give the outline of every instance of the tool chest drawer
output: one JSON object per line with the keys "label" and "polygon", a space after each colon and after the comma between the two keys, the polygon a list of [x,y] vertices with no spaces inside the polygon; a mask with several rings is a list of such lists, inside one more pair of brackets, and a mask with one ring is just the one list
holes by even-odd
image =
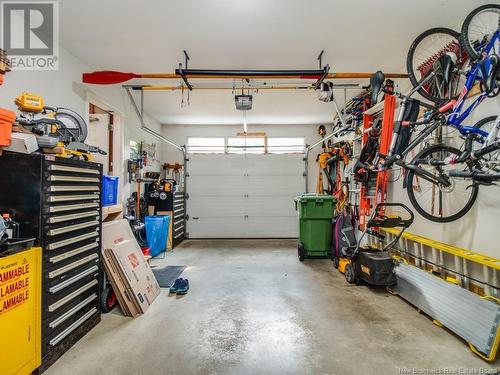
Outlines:
{"label": "tool chest drawer", "polygon": [[72,305],[67,307],[60,315],[43,321],[43,327],[47,333],[44,337],[45,340],[49,342],[55,337],[65,330],[81,317],[85,315],[89,311],[96,311],[98,307],[98,294],[94,292],[87,295],[83,299],[76,301]]}
{"label": "tool chest drawer", "polygon": [[[44,252],[43,256],[44,262],[44,267],[47,267],[48,270],[55,266],[59,266],[69,259],[80,256],[84,256],[93,251],[99,252],[99,243],[98,236],[93,236],[93,237],[83,240],[78,241],[70,245],[64,246],[58,249],[53,250]],[[98,234],[98,231],[93,232]]]}
{"label": "tool chest drawer", "polygon": [[183,221],[181,221],[175,222],[174,220],[173,235],[174,239],[177,239],[184,236],[185,226]]}
{"label": "tool chest drawer", "polygon": [[100,239],[100,228],[91,228],[86,230],[80,231],[72,236],[65,236],[60,238],[56,237],[57,238],[51,238],[51,240],[46,242],[44,248],[46,251],[57,250],[70,245],[75,245],[80,243],[81,241],[89,239]]}
{"label": "tool chest drawer", "polygon": [[58,329],[53,332],[50,336],[44,337],[42,344],[43,348],[48,352],[55,350],[55,347],[59,346],[66,349],[67,345],[62,344],[67,340],[74,341],[72,337],[77,331],[80,327],[85,325],[85,323],[100,314],[98,308],[94,306],[87,311],[72,318],[70,322]]}
{"label": "tool chest drawer", "polygon": [[173,241],[174,245],[179,244],[185,237],[185,196],[184,192],[174,192],[173,211],[172,232]]}
{"label": "tool chest drawer", "polygon": [[53,238],[58,236],[67,235],[71,235],[78,231],[84,230],[87,228],[98,228],[100,224],[100,215],[96,216],[86,217],[78,219],[68,223],[58,223],[52,224],[46,222],[44,226],[46,237]]}
{"label": "tool chest drawer", "polygon": [[63,313],[69,308],[80,301],[86,298],[89,293],[99,292],[99,288],[98,281],[95,275],[91,274],[69,287],[52,295],[47,295],[47,292],[43,293],[44,301],[42,304],[44,315],[42,320],[53,319]]}
{"label": "tool chest drawer", "polygon": [[[55,295],[45,299],[42,308],[42,329],[43,333],[42,337],[47,343],[64,330],[75,322],[80,317],[90,310],[98,311],[99,307],[99,300],[100,290],[95,273],[89,275],[76,284],[67,288],[63,291],[57,292]],[[45,346],[46,351],[51,347]],[[53,342],[54,346],[58,342]]]}
{"label": "tool chest drawer", "polygon": [[62,264],[56,266],[48,267],[43,276],[44,281],[47,287],[46,290],[50,294],[48,297],[76,283],[91,273],[89,270],[99,271],[99,267],[100,255],[98,251],[89,252],[85,257],[79,257],[67,260]]}

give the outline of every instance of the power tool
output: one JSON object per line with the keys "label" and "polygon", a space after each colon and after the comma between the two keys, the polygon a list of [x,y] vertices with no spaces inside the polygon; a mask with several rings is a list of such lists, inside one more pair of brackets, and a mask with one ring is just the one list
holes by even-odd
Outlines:
{"label": "power tool", "polygon": [[88,145],[84,142],[87,136],[88,130],[87,125],[82,117],[78,113],[66,108],[56,108],[45,106],[44,99],[40,96],[24,92],[15,99],[15,103],[21,113],[16,120],[19,125],[35,134],[40,147],[43,147],[45,152],[58,154],[59,156],[70,157],[78,157],[87,160],[92,160],[91,153],[99,153],[104,155],[107,153],[97,147]]}

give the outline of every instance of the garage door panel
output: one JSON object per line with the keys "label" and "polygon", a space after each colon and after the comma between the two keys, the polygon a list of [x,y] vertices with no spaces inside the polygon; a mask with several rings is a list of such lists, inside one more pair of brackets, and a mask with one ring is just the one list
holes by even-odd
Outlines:
{"label": "garage door panel", "polygon": [[190,174],[195,175],[215,176],[232,175],[238,174],[238,170],[243,175],[250,162],[240,155],[220,155],[214,154],[212,155],[191,155],[189,159],[188,169]]}
{"label": "garage door panel", "polygon": [[[191,232],[196,234],[196,238],[272,238],[281,237],[276,233],[284,233],[282,237],[293,238],[297,237],[298,228],[297,225],[297,219],[294,217],[259,217],[251,218],[205,217],[201,217],[197,220],[190,220],[189,231],[191,239],[192,237]],[[279,223],[279,228],[276,228],[277,223]],[[220,230],[224,227],[224,231]]]}
{"label": "garage door panel", "polygon": [[191,196],[189,200],[190,210],[190,216],[197,217],[205,215],[212,217],[234,216],[243,217],[246,215],[251,216],[261,216],[265,217],[278,216],[295,216],[295,209],[293,197],[276,196],[260,197],[245,197],[241,196],[233,197],[227,197],[222,201],[215,197],[193,197]]}
{"label": "garage door panel", "polygon": [[189,197],[198,196],[204,196],[209,195],[222,197],[228,195],[237,196],[241,196],[245,194],[245,190],[241,190],[246,184],[247,179],[243,176],[206,176],[190,175],[188,184]]}
{"label": "garage door panel", "polygon": [[297,237],[297,219],[293,199],[304,190],[304,179],[303,175],[304,165],[301,155],[232,155],[190,155],[188,166],[189,177],[187,185],[189,196],[187,204],[188,215],[187,230],[191,238],[252,238]]}
{"label": "garage door panel", "polygon": [[264,193],[271,191],[276,195],[280,193],[287,195],[292,195],[304,190],[304,179],[302,175],[296,176],[291,175],[285,176],[279,175],[277,176],[248,176],[246,183],[249,191],[261,195],[267,195]]}
{"label": "garage door panel", "polygon": [[302,175],[272,176],[274,177],[260,176],[197,176],[193,175],[189,178],[188,187],[190,197],[197,196],[242,196],[246,195],[271,196],[283,195],[294,196],[303,191],[304,187],[304,179]]}
{"label": "garage door panel", "polygon": [[257,174],[268,176],[279,175],[302,175],[304,167],[302,155],[261,155],[259,156],[253,156],[253,161],[251,158],[249,161],[248,171],[258,172]]}
{"label": "garage door panel", "polygon": [[303,155],[249,155],[245,156],[232,154],[228,155],[215,155],[191,155],[188,170],[191,175],[204,176],[213,176],[236,175],[238,171],[243,175],[248,173],[256,172],[261,175],[271,176],[280,174],[287,175],[302,175],[303,169]]}

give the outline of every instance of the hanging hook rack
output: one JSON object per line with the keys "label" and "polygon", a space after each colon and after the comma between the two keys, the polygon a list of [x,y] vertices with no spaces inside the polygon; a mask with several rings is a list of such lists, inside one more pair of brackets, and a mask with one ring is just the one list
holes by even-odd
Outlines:
{"label": "hanging hook rack", "polygon": [[178,70],[179,74],[184,82],[189,91],[192,91],[193,89],[192,85],[190,84],[186,75],[183,71],[188,69],[188,63],[190,59],[190,58],[186,50],[183,50],[184,58],[184,68],[182,68],[182,63],[179,63],[179,68]]}

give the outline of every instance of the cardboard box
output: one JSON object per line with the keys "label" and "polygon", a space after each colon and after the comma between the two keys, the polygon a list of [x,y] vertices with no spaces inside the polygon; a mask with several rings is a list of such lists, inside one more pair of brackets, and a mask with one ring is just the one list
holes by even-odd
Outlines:
{"label": "cardboard box", "polygon": [[[129,310],[134,310],[134,308],[140,313],[144,313],[160,293],[160,288],[156,279],[139,246],[130,228],[127,220],[124,219],[110,222],[103,223],[103,252],[106,256],[111,269],[114,272],[110,276],[114,279],[119,291],[123,293],[125,299],[130,299],[133,304],[133,308],[126,300],[126,304]],[[119,287],[120,281],[125,287]]]}
{"label": "cardboard box", "polygon": [[128,291],[119,274],[112,258],[112,254],[108,251],[103,251],[103,261],[106,272],[114,291],[116,295],[121,309],[125,316],[135,317],[141,314],[136,308],[134,303]]}

